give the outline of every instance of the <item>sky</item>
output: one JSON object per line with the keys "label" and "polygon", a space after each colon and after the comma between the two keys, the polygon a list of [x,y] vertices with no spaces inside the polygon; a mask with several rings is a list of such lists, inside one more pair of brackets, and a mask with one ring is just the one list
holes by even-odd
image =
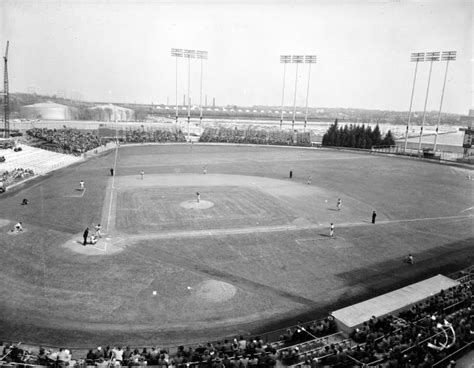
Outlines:
{"label": "sky", "polygon": [[[2,0],[0,4],[0,49],[2,54],[8,39],[10,92],[34,91],[41,94],[65,93],[67,97],[79,94],[87,101],[176,104],[176,83],[180,105],[188,89],[188,70],[191,102],[195,104],[216,98],[216,105],[275,105],[293,106],[296,89],[296,105],[305,106],[307,97],[309,107],[337,107],[408,111],[416,64],[409,61],[411,52],[442,51],[457,50],[457,60],[449,63],[442,112],[466,114],[473,105],[473,4],[466,0],[438,1],[384,1],[348,0],[344,1],[222,0],[203,1],[87,0]],[[433,62],[427,105],[427,109],[438,111],[447,62]],[[412,110],[423,111],[431,63],[423,61],[418,67]],[[202,62],[202,95],[200,91],[201,60],[171,57],[171,48],[208,50],[208,59]],[[294,65],[280,64],[280,55],[317,55],[317,63],[312,65],[309,75],[309,64]]]}

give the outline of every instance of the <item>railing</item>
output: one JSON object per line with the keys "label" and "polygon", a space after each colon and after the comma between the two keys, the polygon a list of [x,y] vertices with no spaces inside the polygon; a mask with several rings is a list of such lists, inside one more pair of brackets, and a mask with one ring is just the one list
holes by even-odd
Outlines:
{"label": "railing", "polygon": [[440,151],[441,150],[433,151],[424,150],[419,152],[417,149],[413,149],[407,148],[405,151],[403,146],[392,145],[394,146],[376,146],[372,147],[370,151],[374,153],[380,153],[401,155],[410,157],[432,159],[455,162],[459,159],[464,158],[464,154],[460,152]]}
{"label": "railing", "polygon": [[450,354],[449,354],[445,357],[439,361],[433,364],[433,368],[438,367],[444,367],[448,361],[449,361],[457,357],[466,352],[468,352],[473,349],[474,349],[474,342],[472,341],[466,345],[462,347]]}
{"label": "railing", "polygon": [[[284,347],[276,350],[279,353],[283,353],[286,351],[291,351],[292,349],[299,348],[300,353],[308,352],[316,350],[329,344],[329,340],[337,336],[343,336],[343,332],[337,332],[337,333],[310,340],[289,346]],[[304,345],[310,346],[320,344],[321,345],[313,349],[303,350],[306,346]],[[342,338],[341,340],[333,340],[338,343],[349,339]]]}

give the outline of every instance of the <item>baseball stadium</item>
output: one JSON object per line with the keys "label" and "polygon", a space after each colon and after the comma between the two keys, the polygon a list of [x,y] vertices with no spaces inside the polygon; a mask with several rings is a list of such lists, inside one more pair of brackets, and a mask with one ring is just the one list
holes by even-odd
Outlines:
{"label": "baseball stadium", "polygon": [[4,0],[0,5],[3,87],[0,96],[0,368],[473,368],[474,356],[474,170],[472,88],[472,4],[463,0],[446,2],[341,0],[217,1],[44,0],[30,1]]}

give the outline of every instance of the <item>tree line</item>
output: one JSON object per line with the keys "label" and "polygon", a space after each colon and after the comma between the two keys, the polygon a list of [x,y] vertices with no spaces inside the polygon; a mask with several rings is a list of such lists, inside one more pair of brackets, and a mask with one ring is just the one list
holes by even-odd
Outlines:
{"label": "tree line", "polygon": [[395,141],[390,130],[382,137],[378,123],[373,130],[370,126],[349,124],[343,127],[338,125],[338,120],[336,119],[334,123],[327,130],[323,137],[322,144],[325,146],[340,146],[345,147],[369,149],[375,146],[388,146],[395,145]]}

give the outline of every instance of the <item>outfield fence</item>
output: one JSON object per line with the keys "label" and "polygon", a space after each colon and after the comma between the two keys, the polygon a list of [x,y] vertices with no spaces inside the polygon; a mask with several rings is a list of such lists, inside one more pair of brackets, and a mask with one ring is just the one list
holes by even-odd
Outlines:
{"label": "outfield fence", "polygon": [[[462,159],[466,159],[466,154],[459,152],[443,151],[439,150],[435,151],[424,149],[421,152],[416,149],[407,148],[406,151],[403,146],[397,145],[391,146],[376,146],[372,147],[371,152],[375,153],[390,154],[400,155],[412,157],[417,158],[421,158],[437,160],[448,161],[456,162]],[[469,156],[474,156],[474,153],[470,152]]]}

